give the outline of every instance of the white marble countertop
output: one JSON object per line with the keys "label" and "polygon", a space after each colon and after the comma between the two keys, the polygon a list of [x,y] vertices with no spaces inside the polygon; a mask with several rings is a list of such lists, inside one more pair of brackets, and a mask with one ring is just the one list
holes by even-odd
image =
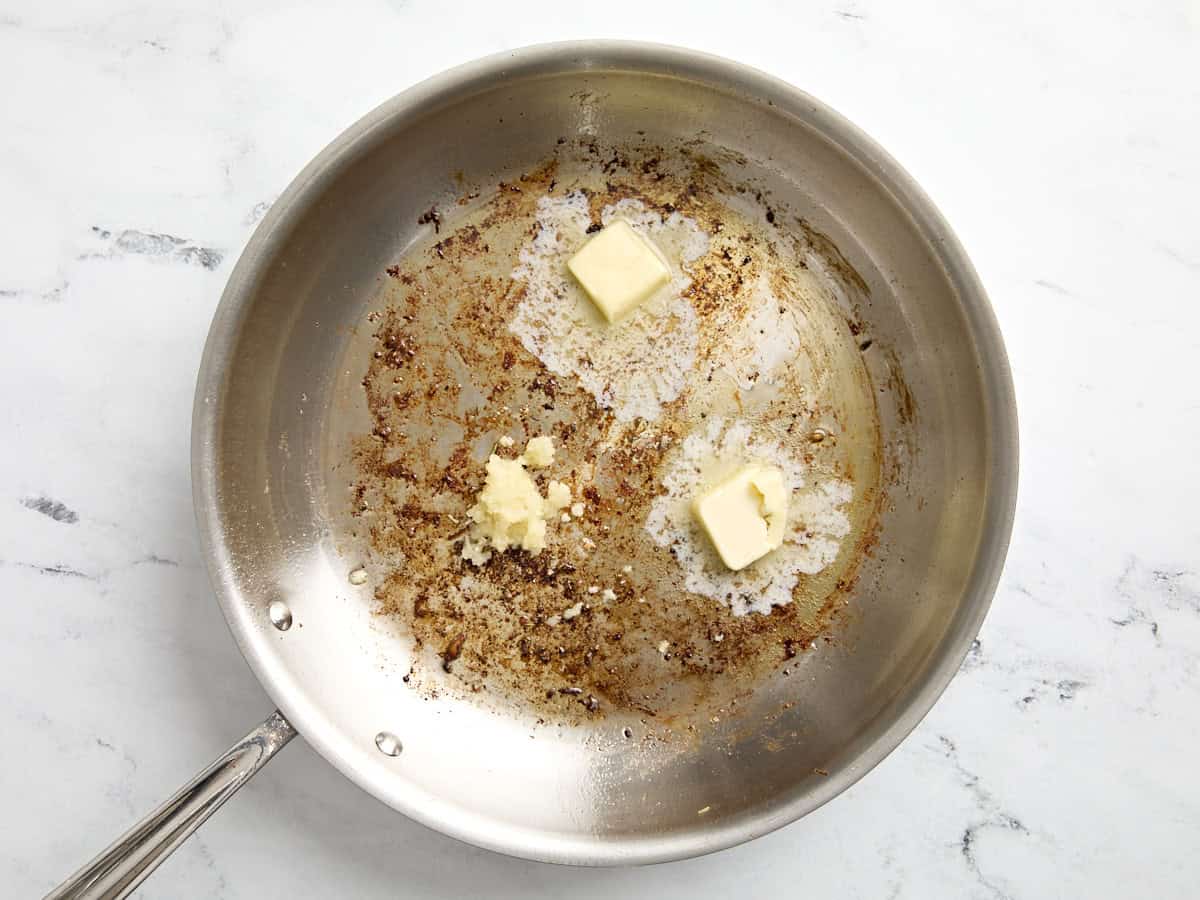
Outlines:
{"label": "white marble countertop", "polygon": [[976,651],[932,713],[900,749],[846,794],[806,819],[752,844],[694,861],[639,870],[572,870],[504,858],[447,840],[384,809],[297,741],[145,884],[143,897],[621,896],[998,897],[1194,896],[1200,881],[1200,516],[1196,458],[1200,413],[1192,366],[1200,350],[1200,16],[1186,1],[1101,13],[1098,6],[840,2],[831,4],[695,3],[688,12],[648,3],[490,5],[473,11],[448,3],[361,0],[304,6],[127,0],[71,5],[9,0],[0,13],[0,666],[5,765],[0,770],[0,882],[5,896],[39,896],[259,720],[271,706],[230,640],[199,559],[189,489],[189,421],[194,378],[208,322],[229,271],[258,217],[305,162],[345,126],[388,96],[449,65],[518,45],[586,35],[654,39],[710,50],[766,69],[819,96],[871,133],[925,186],[962,238],[994,300],[1014,366],[1023,434],[1022,498],[1008,567]]}

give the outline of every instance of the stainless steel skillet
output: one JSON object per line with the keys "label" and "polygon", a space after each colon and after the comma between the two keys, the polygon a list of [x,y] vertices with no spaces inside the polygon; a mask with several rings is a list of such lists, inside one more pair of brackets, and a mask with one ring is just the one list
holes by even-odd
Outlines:
{"label": "stainless steel skillet", "polygon": [[[299,175],[263,221],[235,268],[214,319],[199,375],[193,424],[193,482],[202,541],[219,601],[242,652],[280,709],[225,756],[50,896],[123,896],[298,731],[343,773],[398,811],[456,838],[502,852],[557,863],[619,865],[678,859],[728,847],[792,822],[846,789],[892,750],[930,708],[960,664],[985,615],[1007,548],[1016,493],[1017,435],[1011,380],[1001,338],[984,293],[962,249],[925,195],[871,139],[812,98],[777,80],[725,60],[670,47],[616,42],[582,42],[529,48],[471,63],[417,86],[374,111],[338,138]],[[535,164],[563,134],[617,143],[648,137],[708,149],[766,188],[776,205],[813,224],[862,285],[861,322],[889,351],[873,370],[885,444],[899,473],[832,648],[794,661],[801,678],[763,684],[739,716],[696,739],[631,749],[597,725],[544,730],[531,740],[530,721],[446,694],[433,703],[400,683],[408,650],[346,579],[354,549],[333,510],[344,479],[330,453],[347,431],[367,424],[337,409],[332,396],[382,272],[423,234],[422,213],[466,180],[494,184]]]}

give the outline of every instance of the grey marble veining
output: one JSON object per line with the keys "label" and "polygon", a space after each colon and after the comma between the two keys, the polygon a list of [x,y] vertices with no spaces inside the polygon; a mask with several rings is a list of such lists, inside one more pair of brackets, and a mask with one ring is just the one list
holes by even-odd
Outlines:
{"label": "grey marble veining", "polygon": [[0,772],[0,882],[5,896],[38,896],[263,717],[271,706],[231,643],[199,562],[190,502],[188,435],[193,382],[209,318],[234,260],[274,196],[334,134],[380,101],[446,66],[511,46],[575,36],[633,37],[691,45],[758,65],[820,96],[875,136],[918,178],[958,231],[991,294],[1013,358],[1023,435],[1021,504],[1008,567],[985,628],[947,694],[901,748],[847,794],[791,828],[705,859],[626,872],[545,867],[470,849],[400,818],[352,786],[297,740],[140,891],[142,897],[767,896],[953,898],[1194,896],[1200,881],[1200,779],[1194,777],[1200,726],[1200,495],[1196,472],[1200,409],[1193,386],[1200,284],[1200,18],[1182,1],[1119,9],[845,2],[813,5],[604,3],[485,6],[357,1],[323,7],[116,0],[75,6],[15,0],[0,17],[0,586],[0,703],[7,763]]}

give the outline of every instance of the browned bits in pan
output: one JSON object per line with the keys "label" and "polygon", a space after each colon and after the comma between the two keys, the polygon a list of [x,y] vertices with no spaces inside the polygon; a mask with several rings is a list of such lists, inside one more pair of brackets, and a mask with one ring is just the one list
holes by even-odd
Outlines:
{"label": "browned bits in pan", "polygon": [[440,233],[441,223],[441,217],[435,207],[431,207],[418,218],[418,224],[421,225],[432,223],[435,229],[435,233]]}
{"label": "browned bits in pan", "polygon": [[[607,148],[562,140],[545,165],[485,188],[479,202],[442,215],[433,206],[419,219],[436,233],[386,272],[372,322],[373,343],[361,361],[368,426],[353,447],[355,466],[346,515],[388,575],[375,592],[378,614],[400,625],[418,650],[406,683],[415,690],[455,690],[568,723],[624,710],[666,726],[707,722],[716,709],[730,710],[825,632],[841,600],[852,588],[880,492],[870,492],[853,539],[828,573],[800,581],[790,605],[739,618],[714,600],[689,592],[671,549],[655,545],[642,526],[661,486],[664,461],[700,421],[714,392],[730,388],[720,368],[665,407],[657,420],[622,424],[571,376],[547,370],[507,327],[526,289],[510,277],[524,243],[533,239],[539,198],[582,192],[595,227],[605,207],[628,198],[666,216],[675,212],[693,219],[710,237],[710,251],[694,265],[686,297],[703,327],[748,308],[751,286],[785,270],[787,261],[765,252],[754,223],[727,205],[739,188],[725,181],[717,165],[685,148]],[[550,545],[541,555],[504,552],[478,568],[458,557],[470,507],[483,482],[487,453],[518,453],[526,440],[538,434],[554,435],[559,459],[536,477],[564,480],[586,512],[551,524]],[[847,441],[808,441],[819,421],[836,421],[843,411],[822,407],[797,387],[784,399],[778,432],[786,437],[792,412],[799,416],[795,439],[818,462],[840,467]],[[702,331],[696,367],[712,366],[721,334]],[[848,348],[859,361],[856,340],[838,320]],[[783,215],[768,209],[767,219],[782,233]],[[497,448],[501,434],[515,438],[515,449]],[[877,477],[868,464],[859,479],[868,484]],[[580,613],[565,619],[563,612],[582,601]]]}
{"label": "browned bits in pan", "polygon": [[462,652],[466,639],[465,633],[460,633],[454,637],[448,642],[440,655],[442,660],[442,668],[447,673],[451,671],[451,664],[458,659]]}

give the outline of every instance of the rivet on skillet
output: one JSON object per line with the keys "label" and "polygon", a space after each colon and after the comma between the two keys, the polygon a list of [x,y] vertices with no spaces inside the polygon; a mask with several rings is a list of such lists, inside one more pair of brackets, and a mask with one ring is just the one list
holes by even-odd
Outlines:
{"label": "rivet on skillet", "polygon": [[286,603],[277,600],[270,603],[268,610],[269,619],[274,627],[281,631],[286,631],[292,626],[293,620],[292,612]]}
{"label": "rivet on skillet", "polygon": [[401,742],[397,737],[389,732],[381,731],[375,737],[375,742],[378,749],[387,756],[395,757],[400,755],[403,749]]}

